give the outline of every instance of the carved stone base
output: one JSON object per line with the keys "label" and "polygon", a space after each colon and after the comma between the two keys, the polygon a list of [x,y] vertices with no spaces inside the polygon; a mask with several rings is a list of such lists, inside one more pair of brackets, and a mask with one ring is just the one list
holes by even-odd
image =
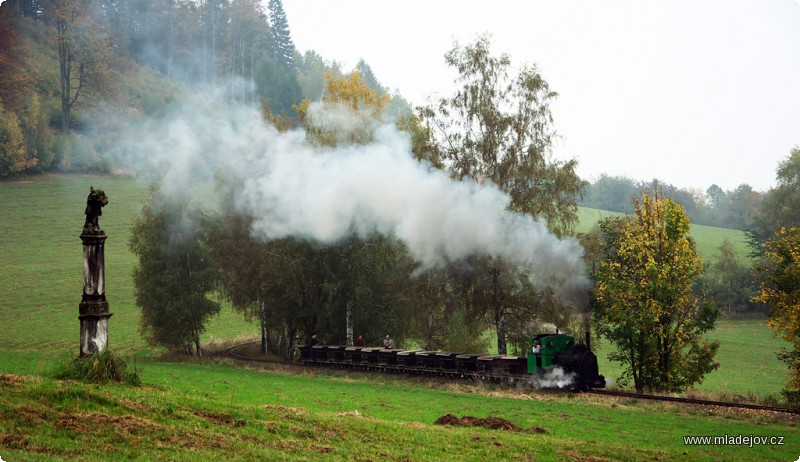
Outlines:
{"label": "carved stone base", "polygon": [[[95,354],[104,352],[108,346],[108,321],[112,314],[107,312],[106,313],[88,314],[82,314],[79,316],[80,324],[80,357],[87,357]],[[106,302],[106,312],[108,305]]]}
{"label": "carved stone base", "polygon": [[104,295],[101,297],[92,297],[84,296],[79,305],[79,315],[99,315],[108,314],[109,310],[109,304],[106,300]]}

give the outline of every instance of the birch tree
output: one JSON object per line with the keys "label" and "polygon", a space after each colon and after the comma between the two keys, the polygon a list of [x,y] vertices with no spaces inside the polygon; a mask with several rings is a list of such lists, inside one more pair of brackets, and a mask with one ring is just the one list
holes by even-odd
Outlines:
{"label": "birch tree", "polygon": [[110,59],[107,46],[108,36],[92,19],[88,11],[89,5],[88,0],[57,0],[55,14],[56,35],[59,61],[59,73],[61,112],[61,129],[66,132],[70,130],[71,113],[74,107],[81,102],[91,102],[104,91],[108,81],[107,65]]}
{"label": "birch tree", "polygon": [[[438,152],[442,155],[444,165],[454,178],[493,183],[510,196],[509,210],[544,218],[552,232],[559,236],[569,234],[578,220],[576,200],[585,184],[575,173],[577,160],[557,161],[552,158],[551,149],[555,134],[549,105],[557,95],[533,65],[524,65],[518,73],[512,74],[511,59],[507,54],[492,55],[489,36],[481,36],[473,43],[462,47],[457,44],[445,56],[446,63],[458,72],[456,93],[452,97],[439,99],[436,103],[419,109],[419,113]],[[516,279],[512,274],[500,275],[507,269],[518,271],[500,259],[489,259],[486,263],[488,283],[483,285],[484,294],[477,298],[483,300],[497,331],[498,353],[507,353],[506,314],[516,306],[509,302],[513,297],[503,280]]]}
{"label": "birch tree", "polygon": [[206,296],[213,290],[217,279],[216,268],[212,263],[209,250],[206,217],[201,210],[184,199],[171,197],[156,190],[152,193],[140,216],[134,220],[129,248],[139,259],[133,273],[134,291],[137,305],[142,309],[141,330],[150,343],[175,348],[182,348],[188,354],[202,356],[200,336],[204,331],[207,320],[219,311],[220,305]]}

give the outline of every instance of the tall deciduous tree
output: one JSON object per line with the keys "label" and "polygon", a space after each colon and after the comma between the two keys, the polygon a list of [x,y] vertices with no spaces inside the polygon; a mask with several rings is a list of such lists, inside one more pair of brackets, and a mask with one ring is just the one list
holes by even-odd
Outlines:
{"label": "tall deciduous tree", "polygon": [[716,305],[721,311],[730,313],[737,312],[754,311],[761,306],[752,301],[757,292],[756,278],[752,267],[739,261],[733,244],[725,239],[716,252],[716,258],[706,269],[700,281],[704,294],[714,300]]}
{"label": "tall deciduous tree", "polygon": [[267,276],[270,270],[266,265],[270,263],[268,256],[269,244],[256,240],[250,233],[251,218],[231,211],[231,207],[225,207],[228,211],[212,222],[210,238],[210,247],[214,262],[219,270],[219,281],[221,292],[231,303],[234,309],[244,314],[246,319],[258,319],[260,324],[261,344],[262,355],[267,353],[270,341],[270,314],[267,292],[269,284],[274,283]]}
{"label": "tall deciduous tree", "polygon": [[92,98],[102,93],[108,83],[107,66],[109,60],[107,43],[108,35],[93,21],[88,9],[90,2],[86,0],[57,0],[55,12],[55,21],[60,73],[61,117],[61,127],[66,133],[70,128],[70,117],[73,107],[81,101]]}
{"label": "tall deciduous tree", "polygon": [[748,232],[748,238],[754,258],[764,256],[766,249],[765,243],[773,237],[776,232],[783,228],[800,227],[800,146],[792,149],[789,157],[779,163],[776,178],[777,187],[769,192],[762,204],[760,212],[756,215],[754,227]]}
{"label": "tall deciduous tree", "polygon": [[320,122],[320,120],[313,117],[312,101],[307,98],[302,100],[299,105],[293,106],[302,124],[307,131],[309,140],[317,145],[332,146],[344,144],[363,144],[372,140],[372,129],[375,121],[380,121],[390,101],[389,95],[384,93],[380,95],[373,89],[369,87],[358,72],[354,71],[345,77],[337,78],[330,74],[325,75],[326,84],[323,98],[319,103],[321,110],[340,114],[340,118],[352,119],[355,123],[340,127],[336,126],[332,127]]}
{"label": "tall deciduous tree", "polygon": [[[545,218],[551,231],[560,236],[569,233],[577,222],[577,199],[585,184],[575,173],[576,161],[554,161],[551,156],[551,146],[555,135],[549,104],[556,96],[535,66],[523,66],[515,76],[511,74],[511,61],[508,55],[495,56],[491,54],[489,37],[481,36],[475,43],[462,47],[456,46],[445,55],[446,63],[458,71],[458,90],[454,96],[440,99],[437,105],[420,108],[419,113],[427,125],[447,168],[455,178],[470,178],[478,182],[491,181],[510,196],[509,210]],[[490,283],[486,287],[488,304],[497,332],[499,353],[507,353],[505,316],[509,307],[509,295],[502,285],[500,273],[508,265],[496,259],[495,264],[489,265]]]}
{"label": "tall deciduous tree", "polygon": [[682,208],[671,200],[645,194],[640,201],[635,202],[635,215],[629,218],[607,218],[600,223],[605,239],[605,255],[595,274],[597,284],[593,292],[594,315],[599,333],[609,339],[615,348],[608,358],[624,364],[623,383],[631,378],[637,391],[648,390],[678,391],[702,380],[704,375],[719,366],[713,361],[719,342],[703,342],[703,334],[712,330],[719,313],[712,304],[698,300],[692,292],[693,280],[702,272],[702,265],[689,232],[689,220]]}
{"label": "tall deciduous tree", "polygon": [[285,359],[291,360],[295,352],[295,347],[298,337],[302,337],[307,343],[319,327],[321,319],[330,303],[331,289],[330,272],[326,269],[327,253],[326,249],[320,250],[316,245],[310,242],[293,238],[286,238],[269,242],[260,258],[264,258],[263,266],[267,301],[267,308],[275,321],[281,325],[276,326],[281,338],[277,342],[284,348],[282,352]]}
{"label": "tall deciduous tree", "polygon": [[779,357],[788,364],[790,376],[784,395],[795,405],[800,404],[800,228],[793,227],[789,229],[781,228],[765,245],[765,257],[759,267],[760,281],[760,293],[756,299],[772,308],[769,320],[769,324],[777,334],[790,343],[791,350],[782,352]]}
{"label": "tall deciduous tree", "polygon": [[154,190],[140,217],[134,221],[129,248],[139,259],[133,275],[136,304],[142,308],[141,330],[151,343],[174,348],[182,348],[189,354],[201,355],[200,334],[204,331],[207,320],[219,311],[220,305],[206,297],[214,288],[217,272],[210,255],[205,214],[198,208],[189,204],[187,200],[173,197]]}
{"label": "tall deciduous tree", "polygon": [[[325,265],[331,273],[333,310],[344,318],[345,343],[352,345],[357,323],[364,331],[367,326],[366,315],[369,309],[384,305],[384,313],[391,295],[374,289],[378,286],[390,291],[400,269],[398,244],[391,239],[375,236],[368,239],[360,239],[353,233],[349,238],[325,251]],[[372,129],[376,121],[380,121],[390,99],[386,93],[380,95],[366,84],[359,72],[355,71],[346,77],[335,78],[330,74],[325,75],[326,85],[323,99],[319,103],[319,111],[332,111],[339,116],[358,123],[348,124],[348,129],[330,128],[314,116],[311,100],[305,99],[294,108],[311,141],[317,145],[330,146],[368,143],[373,137]],[[331,332],[339,331],[335,319],[329,328]],[[376,272],[375,267],[382,267],[384,271]],[[379,324],[389,325],[388,319]],[[395,331],[395,339],[399,340]]]}
{"label": "tall deciduous tree", "polygon": [[8,111],[16,112],[21,109],[23,100],[30,92],[30,86],[33,79],[23,69],[24,54],[20,48],[20,37],[17,31],[19,19],[9,8],[0,8],[0,101]]}

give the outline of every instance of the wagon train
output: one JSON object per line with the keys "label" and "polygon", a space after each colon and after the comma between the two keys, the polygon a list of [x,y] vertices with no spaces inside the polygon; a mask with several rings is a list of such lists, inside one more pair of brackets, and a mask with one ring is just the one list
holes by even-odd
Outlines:
{"label": "wagon train", "polygon": [[348,368],[393,373],[402,373],[441,376],[451,378],[470,379],[517,384],[527,383],[537,388],[566,388],[581,390],[606,387],[604,376],[599,374],[597,358],[590,350],[588,333],[585,344],[576,343],[574,337],[560,333],[531,336],[526,356],[473,354],[452,352],[369,347],[326,345],[306,345],[298,347],[301,361],[304,365]]}

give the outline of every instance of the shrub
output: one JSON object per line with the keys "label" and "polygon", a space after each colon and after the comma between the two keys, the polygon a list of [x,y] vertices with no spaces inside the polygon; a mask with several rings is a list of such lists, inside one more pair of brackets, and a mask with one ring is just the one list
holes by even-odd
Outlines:
{"label": "shrub", "polygon": [[36,164],[36,159],[28,159],[24,136],[20,126],[18,117],[14,113],[6,111],[0,105],[0,176],[4,176],[20,172],[32,167]]}
{"label": "shrub", "polygon": [[68,379],[91,383],[102,383],[117,382],[137,386],[141,384],[141,380],[138,368],[129,369],[126,361],[114,355],[107,350],[89,357],[81,357],[58,363],[52,375],[58,379]]}

